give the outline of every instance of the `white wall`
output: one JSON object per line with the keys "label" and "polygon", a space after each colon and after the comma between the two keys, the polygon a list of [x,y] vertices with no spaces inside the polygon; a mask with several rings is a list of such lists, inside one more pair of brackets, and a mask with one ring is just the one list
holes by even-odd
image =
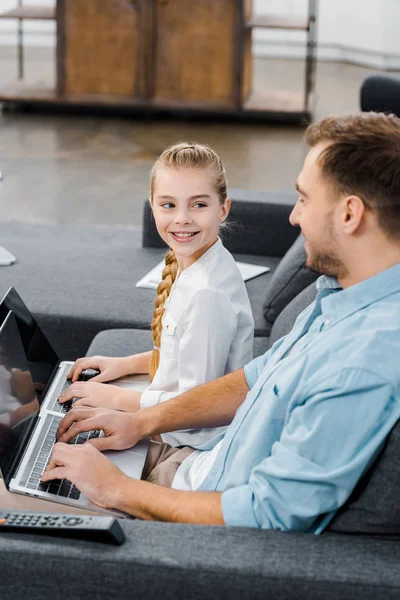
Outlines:
{"label": "white wall", "polygon": [[[377,68],[400,69],[400,0],[319,0],[318,23],[318,46],[317,55],[319,60],[343,60]],[[254,53],[259,56],[273,56],[287,58],[302,58],[305,54],[305,33],[280,30],[257,30],[253,33]],[[254,12],[293,15],[307,15],[308,0],[253,0]],[[26,45],[54,46],[55,38],[55,26],[54,22],[36,21],[25,21],[24,27]],[[16,43],[16,22],[0,20],[0,44],[10,45]],[[0,0],[0,12],[16,7],[16,0]],[[24,0],[24,5],[33,4],[54,5],[56,0]]]}
{"label": "white wall", "polygon": [[[400,0],[319,0],[318,19],[318,44],[317,55],[319,60],[342,60],[376,68],[400,69]],[[254,53],[260,56],[303,57],[305,52],[304,48],[305,34],[301,32],[256,30],[253,35]],[[302,15],[307,14],[309,0],[254,0],[255,13],[298,14]]]}
{"label": "white wall", "polygon": [[[23,22],[24,42],[27,46],[51,47],[55,47],[55,22],[51,21],[35,21],[32,20]],[[0,45],[15,45],[17,41],[17,21],[11,20],[0,20]],[[23,0],[23,4],[27,6],[32,5],[55,6],[55,0]],[[0,0],[0,12],[4,12],[17,6],[17,0]]]}

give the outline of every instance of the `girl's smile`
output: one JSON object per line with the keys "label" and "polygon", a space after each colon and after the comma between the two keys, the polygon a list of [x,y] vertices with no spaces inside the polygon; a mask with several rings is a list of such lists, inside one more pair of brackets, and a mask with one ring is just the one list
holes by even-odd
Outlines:
{"label": "girl's smile", "polygon": [[174,238],[176,242],[181,243],[188,243],[193,241],[195,237],[199,234],[198,230],[197,232],[170,232],[170,235]]}

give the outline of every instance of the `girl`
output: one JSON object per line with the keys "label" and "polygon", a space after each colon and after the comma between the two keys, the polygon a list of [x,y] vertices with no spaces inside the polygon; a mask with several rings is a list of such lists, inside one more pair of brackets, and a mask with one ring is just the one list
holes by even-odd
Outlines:
{"label": "girl", "polygon": [[[220,226],[227,218],[231,202],[227,195],[227,181],[225,169],[220,159],[210,147],[196,143],[180,143],[165,149],[152,168],[150,201],[158,233],[170,248],[165,260],[165,267],[158,287],[152,324],[154,347],[152,351],[122,358],[92,357],[77,360],[69,375],[73,383],[60,399],[62,403],[74,397],[82,398],[76,404],[133,411],[169,400],[187,390],[240,368],[252,359],[253,331],[253,318],[244,282],[232,256],[224,247],[218,236]],[[215,436],[215,430],[198,430],[163,434],[161,440],[173,446],[200,444]],[[99,383],[138,373],[149,373],[151,382],[144,392]],[[81,372],[88,367],[100,370],[100,374],[89,382],[76,382]]]}

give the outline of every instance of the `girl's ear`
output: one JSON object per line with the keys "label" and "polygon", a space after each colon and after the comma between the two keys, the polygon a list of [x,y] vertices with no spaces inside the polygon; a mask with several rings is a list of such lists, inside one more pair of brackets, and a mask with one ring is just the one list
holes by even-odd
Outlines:
{"label": "girl's ear", "polygon": [[228,197],[226,197],[226,198],[223,205],[221,205],[221,213],[220,222],[222,223],[225,221],[229,214],[231,206],[231,199]]}

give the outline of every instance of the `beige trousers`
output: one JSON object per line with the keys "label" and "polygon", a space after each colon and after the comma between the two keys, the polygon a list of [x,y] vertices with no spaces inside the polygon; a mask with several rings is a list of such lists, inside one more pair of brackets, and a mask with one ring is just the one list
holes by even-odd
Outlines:
{"label": "beige trousers", "polygon": [[153,483],[170,487],[177,471],[182,462],[195,450],[191,447],[173,448],[168,444],[156,442],[151,440],[149,446],[142,475],[142,479]]}

